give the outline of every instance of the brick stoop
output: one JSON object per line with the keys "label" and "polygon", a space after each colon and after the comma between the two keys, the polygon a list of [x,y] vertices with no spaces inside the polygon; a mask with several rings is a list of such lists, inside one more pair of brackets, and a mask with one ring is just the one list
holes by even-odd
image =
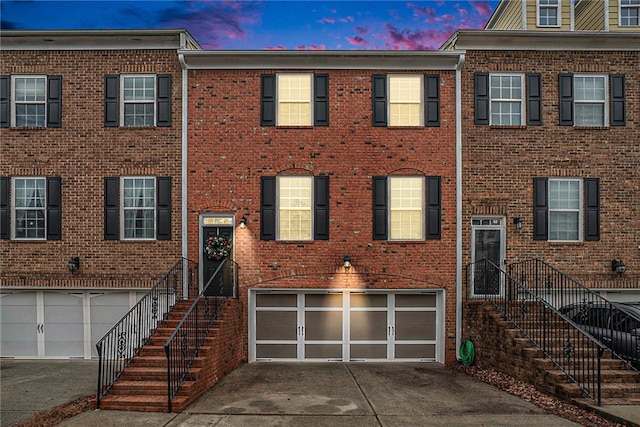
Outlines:
{"label": "brick stoop", "polygon": [[[192,304],[193,300],[187,300],[178,303],[156,330],[149,341],[113,385],[108,395],[100,400],[100,409],[151,412],[168,412],[167,361],[164,348],[164,344]],[[243,343],[241,334],[242,306],[238,299],[227,299],[219,315],[203,344],[171,404],[172,412],[181,412],[227,374],[239,366],[243,361]]]}

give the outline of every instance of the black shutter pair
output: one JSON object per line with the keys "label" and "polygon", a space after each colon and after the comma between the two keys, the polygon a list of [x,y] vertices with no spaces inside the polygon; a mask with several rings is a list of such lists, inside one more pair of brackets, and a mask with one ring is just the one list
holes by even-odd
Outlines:
{"label": "black shutter pair", "polygon": [[[428,127],[435,127],[440,126],[440,75],[424,75],[424,124]],[[388,126],[387,96],[387,75],[372,75],[372,125],[375,127]]]}
{"label": "black shutter pair", "polygon": [[[474,122],[477,125],[490,125],[490,90],[489,73],[476,72],[474,75]],[[527,116],[526,125],[542,125],[542,85],[540,73],[528,73],[526,76],[526,108]]]}
{"label": "black shutter pair", "polygon": [[[62,218],[62,212],[61,177],[51,177],[46,179],[46,211],[47,225],[46,236],[47,240],[61,240]],[[2,177],[0,180],[0,239],[10,239],[10,211],[9,188],[10,177]]]}
{"label": "black shutter pair", "polygon": [[[373,240],[388,240],[388,177],[373,177],[372,189],[373,197]],[[441,239],[441,177],[434,176],[426,178],[426,239]]]}
{"label": "black shutter pair", "polygon": [[[609,126],[626,126],[626,107],[625,84],[625,76],[620,74],[609,75],[610,87],[610,115]],[[574,75],[569,73],[563,73],[559,75],[559,124],[562,126],[574,126],[574,102],[573,79]]]}
{"label": "black shutter pair", "polygon": [[[104,240],[120,240],[120,190],[119,186],[120,182],[120,177],[109,177],[104,179]],[[171,240],[171,185],[172,181],[171,177],[157,177],[156,212],[156,240]]]}
{"label": "black shutter pair", "polygon": [[[261,76],[261,93],[260,116],[260,126],[276,126],[276,102],[277,104],[276,83],[277,79],[275,74],[267,74]],[[314,126],[329,126],[329,109],[328,78],[328,74],[314,74],[313,95],[314,109],[313,107],[314,117]]]}
{"label": "black shutter pair", "polygon": [[[62,123],[62,76],[47,76],[47,81],[46,85],[47,89],[46,107],[47,127],[56,128],[61,127]],[[0,76],[0,127],[10,127],[10,76]]]}
{"label": "black shutter pair", "polygon": [[[120,75],[105,75],[104,105],[104,127],[118,127],[120,124],[119,110],[120,98],[119,86],[120,80]],[[171,74],[161,74],[156,76],[156,126],[161,127],[170,127],[172,119],[171,114]]]}
{"label": "black shutter pair", "polygon": [[[588,178],[584,180],[585,190],[585,228],[584,239],[587,241],[596,241],[600,240],[600,199],[599,178]],[[533,224],[534,230],[533,240],[548,240],[548,178],[534,178],[534,220]]]}
{"label": "black shutter pair", "polygon": [[[314,229],[313,240],[329,240],[329,176],[317,176],[313,178],[314,204],[313,214],[314,220]],[[261,220],[260,235],[261,240],[276,240],[276,215],[277,211],[276,188],[276,177],[270,176],[268,177],[261,177]]]}

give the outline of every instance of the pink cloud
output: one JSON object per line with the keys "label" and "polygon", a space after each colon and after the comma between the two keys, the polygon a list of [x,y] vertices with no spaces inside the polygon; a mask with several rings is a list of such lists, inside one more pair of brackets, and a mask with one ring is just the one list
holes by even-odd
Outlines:
{"label": "pink cloud", "polygon": [[313,51],[326,50],[326,46],[322,44],[322,45],[311,44],[310,46],[302,45],[297,46],[296,49],[297,50],[311,50]]}
{"label": "pink cloud", "polygon": [[263,49],[265,50],[287,50],[285,46],[281,45],[276,45],[278,46],[268,46]]}
{"label": "pink cloud", "polygon": [[426,50],[435,50],[450,36],[451,32],[445,29],[411,30],[407,29],[399,30],[390,24],[386,24],[387,33],[385,43],[387,49],[394,50],[415,50],[419,51]]}
{"label": "pink cloud", "polygon": [[352,37],[346,37],[346,39],[351,45],[355,46],[364,47],[368,47],[370,44],[370,42],[366,40],[359,36],[354,36]]}
{"label": "pink cloud", "polygon": [[318,21],[320,23],[328,23],[333,24],[335,23],[335,19],[331,17],[325,17]]}
{"label": "pink cloud", "polygon": [[411,2],[406,4],[408,8],[412,9],[414,15],[429,18],[433,18],[437,16],[437,14],[434,8],[430,7],[422,7]]}
{"label": "pink cloud", "polygon": [[475,10],[482,16],[487,18],[491,15],[493,11],[491,6],[488,3],[475,1],[476,2],[472,2],[472,5]]}

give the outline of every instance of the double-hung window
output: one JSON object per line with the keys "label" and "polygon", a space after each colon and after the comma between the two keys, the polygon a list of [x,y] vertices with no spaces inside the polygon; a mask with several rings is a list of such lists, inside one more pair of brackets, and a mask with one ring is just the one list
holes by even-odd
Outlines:
{"label": "double-hung window", "polygon": [[19,127],[30,128],[61,127],[61,111],[62,99],[61,95],[62,85],[62,76],[34,75],[13,75],[11,76],[0,76],[0,127]]}
{"label": "double-hung window", "polygon": [[575,113],[574,124],[577,126],[605,126],[607,123],[607,85],[606,76],[584,75],[574,75],[574,91]]}
{"label": "double-hung window", "polygon": [[155,239],[155,225],[156,191],[155,178],[151,177],[122,177],[123,199],[122,203],[123,209],[123,239]]}
{"label": "double-hung window", "polygon": [[524,106],[523,89],[523,75],[501,74],[490,74],[490,125],[523,125],[523,110]]}
{"label": "double-hung window", "polygon": [[422,80],[421,76],[411,76],[389,75],[389,126],[423,126],[422,101]]}
{"label": "double-hung window", "polygon": [[155,75],[137,75],[133,76],[123,75],[121,88],[122,92],[121,97],[123,101],[123,107],[121,111],[121,122],[126,126],[134,126],[138,127],[151,126],[155,126],[155,101],[156,103],[155,79]]}
{"label": "double-hung window", "polygon": [[626,122],[626,109],[625,76],[616,74],[609,75],[595,74],[577,74],[561,73],[559,77],[559,125],[567,125],[591,127],[624,126]]}
{"label": "double-hung window", "polygon": [[537,8],[538,12],[537,16],[538,18],[538,27],[556,27],[560,26],[560,0],[537,0],[538,2]]}
{"label": "double-hung window", "polygon": [[261,76],[261,101],[260,122],[261,126],[284,126],[295,127],[328,126],[329,122],[328,109],[329,96],[328,91],[328,74],[298,73],[280,73],[278,74],[266,74]]}
{"label": "double-hung window", "polygon": [[111,127],[121,126],[126,127],[171,127],[171,107],[171,74],[124,74],[122,75],[105,75],[104,104],[104,126]]}
{"label": "double-hung window", "polygon": [[640,26],[640,0],[620,0],[619,7],[620,5],[619,14],[620,17],[619,22],[620,26]]}
{"label": "double-hung window", "polygon": [[542,125],[542,77],[540,73],[498,73],[476,72],[474,76],[474,124],[479,125],[508,126],[537,125]]}
{"label": "double-hung window", "polygon": [[372,75],[372,82],[372,122],[372,126],[404,127],[440,126],[440,75],[432,75],[388,74],[390,75]]}
{"label": "double-hung window", "polygon": [[581,240],[580,230],[581,216],[581,180],[575,179],[549,179],[548,185],[549,199],[549,240],[554,241],[577,241]]}

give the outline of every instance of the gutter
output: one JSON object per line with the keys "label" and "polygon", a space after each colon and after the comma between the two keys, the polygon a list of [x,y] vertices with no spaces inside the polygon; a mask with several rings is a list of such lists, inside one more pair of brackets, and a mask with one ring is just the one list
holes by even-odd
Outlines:
{"label": "gutter", "polygon": [[[187,192],[188,184],[187,186],[188,146],[188,74],[187,66],[182,53],[178,53],[178,57],[182,70],[182,102],[181,115],[182,127],[181,150],[181,248],[182,258],[188,258],[188,248],[187,211],[188,213],[187,202],[188,201]],[[188,281],[183,281],[183,295],[188,296]],[[186,263],[183,263],[183,269],[187,269]],[[183,277],[186,277],[186,271],[183,271]]]}
{"label": "gutter", "polygon": [[462,263],[462,231],[463,227],[462,204],[462,113],[462,82],[461,71],[463,67],[465,59],[465,53],[460,53],[459,61],[455,71],[456,81],[456,93],[455,97],[456,109],[456,348],[456,357],[459,361],[459,357],[457,349],[460,348],[462,336],[462,294],[463,290]]}

